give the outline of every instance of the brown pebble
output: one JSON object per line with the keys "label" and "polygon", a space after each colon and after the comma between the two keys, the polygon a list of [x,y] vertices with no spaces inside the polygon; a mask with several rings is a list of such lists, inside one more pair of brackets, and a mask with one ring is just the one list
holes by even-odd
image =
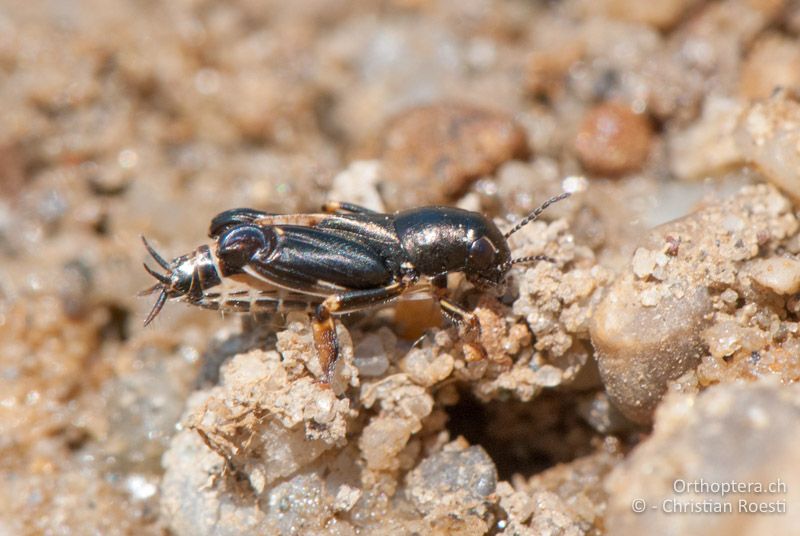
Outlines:
{"label": "brown pebble", "polygon": [[451,201],[462,195],[473,181],[484,175],[491,174],[505,161],[524,156],[528,153],[525,131],[509,115],[463,104],[440,103],[412,108],[390,120],[384,131],[380,144],[380,155],[387,180],[384,185],[383,198],[393,208]]}
{"label": "brown pebble", "polygon": [[676,238],[670,235],[665,236],[665,240],[668,245],[666,249],[665,253],[670,256],[675,256],[678,254],[680,246],[680,238]]}
{"label": "brown pebble", "polygon": [[740,77],[740,92],[745,98],[754,99],[768,98],[777,88],[794,89],[800,88],[800,46],[795,40],[776,35],[769,35],[756,42],[744,63]]}
{"label": "brown pebble", "polygon": [[558,46],[554,46],[533,52],[528,59],[526,73],[526,87],[534,95],[544,95],[551,99],[555,99],[563,92],[568,71],[574,63],[580,60],[585,53],[585,45],[581,42],[574,40],[564,43],[558,43]]}
{"label": "brown pebble", "polygon": [[402,300],[397,303],[395,307],[395,321],[396,331],[399,336],[406,340],[414,340],[420,337],[428,330],[434,327],[440,327],[442,323],[441,307],[432,299],[416,299],[414,300]]}
{"label": "brown pebble", "polygon": [[635,113],[628,107],[619,103],[607,102],[596,106],[587,113],[580,126],[575,142],[575,149],[580,160],[587,171],[599,175],[617,176],[636,171],[641,168],[649,154],[652,137],[652,129],[646,117]]}
{"label": "brown pebble", "polygon": [[638,0],[592,0],[581,3],[581,6],[587,14],[605,16],[611,18],[655,27],[663,30],[674,27],[697,2],[693,0],[672,0],[656,2],[642,2]]}
{"label": "brown pebble", "polygon": [[10,198],[18,194],[23,188],[25,180],[25,160],[22,153],[22,147],[15,144],[0,143],[0,178],[0,193],[5,198]]}

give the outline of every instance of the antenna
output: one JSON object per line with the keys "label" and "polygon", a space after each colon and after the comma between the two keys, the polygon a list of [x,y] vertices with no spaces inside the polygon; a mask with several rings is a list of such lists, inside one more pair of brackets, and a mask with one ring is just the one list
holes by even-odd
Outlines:
{"label": "antenna", "polygon": [[539,261],[543,261],[548,262],[554,264],[557,262],[554,258],[544,255],[536,255],[532,256],[528,256],[514,259],[510,260],[510,264],[526,263],[530,262]]}
{"label": "antenna", "polygon": [[540,206],[519,222],[509,231],[504,234],[504,238],[508,239],[512,235],[528,224],[536,220],[540,214],[551,205],[570,196],[572,192],[565,192],[547,200]]}

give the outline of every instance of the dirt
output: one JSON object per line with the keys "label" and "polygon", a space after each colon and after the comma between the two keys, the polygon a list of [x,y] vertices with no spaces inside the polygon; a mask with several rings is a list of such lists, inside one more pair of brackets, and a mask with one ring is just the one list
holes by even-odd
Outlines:
{"label": "dirt", "polygon": [[[800,7],[778,0],[675,0],[653,4],[629,0],[541,2],[387,0],[383,2],[183,1],[153,4],[118,0],[29,3],[0,0],[0,503],[0,534],[562,534],[781,533],[796,527],[797,381],[800,377],[799,60]],[[327,200],[354,202],[384,212],[437,202],[480,212],[507,230],[547,199],[567,189],[573,193],[509,239],[515,258],[541,255],[552,260],[514,265],[503,288],[481,292],[453,274],[448,295],[478,317],[480,332],[447,323],[434,300],[412,300],[336,320],[342,358],[327,386],[305,314],[266,318],[216,313],[171,300],[150,327],[141,326],[153,300],[136,296],[153,281],[144,270],[143,234],[170,260],[208,242],[207,228],[215,214],[239,206],[280,213],[315,212]],[[786,505],[788,512],[674,516],[663,505],[675,500]],[[783,481],[789,490],[770,494],[681,494],[674,482]],[[657,507],[637,515],[630,506],[638,499]]]}

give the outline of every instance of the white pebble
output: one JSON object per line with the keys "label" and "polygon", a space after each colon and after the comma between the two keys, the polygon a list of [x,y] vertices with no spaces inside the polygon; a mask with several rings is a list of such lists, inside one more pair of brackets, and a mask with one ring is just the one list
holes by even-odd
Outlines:
{"label": "white pebble", "polygon": [[641,300],[641,304],[646,307],[653,307],[657,305],[660,301],[661,293],[661,289],[658,287],[651,287],[642,291],[640,295]]}
{"label": "white pebble", "polygon": [[730,304],[734,304],[738,299],[738,294],[734,289],[729,288],[722,292],[720,296],[722,300],[726,303]]}
{"label": "white pebble", "polygon": [[768,180],[793,197],[795,201],[800,200],[800,103],[789,97],[786,92],[779,92],[767,100],[754,103],[742,116],[736,134],[737,145],[742,154],[762,171]]}
{"label": "white pebble", "polygon": [[651,274],[655,268],[657,261],[656,255],[651,251],[640,246],[635,252],[632,261],[632,266],[634,274],[641,279],[645,278]]}
{"label": "white pebble", "polygon": [[546,387],[555,387],[561,383],[563,374],[561,370],[551,365],[544,365],[536,371],[536,384]]}
{"label": "white pebble", "polygon": [[374,377],[383,375],[389,367],[389,361],[386,354],[381,337],[376,334],[369,334],[356,345],[353,362],[358,369],[360,375],[365,376]]}
{"label": "white pebble", "polygon": [[751,276],[756,282],[764,287],[768,288],[779,294],[792,294],[800,291],[800,261],[795,259],[787,258],[772,257],[767,259],[760,259],[754,262],[751,266]]}

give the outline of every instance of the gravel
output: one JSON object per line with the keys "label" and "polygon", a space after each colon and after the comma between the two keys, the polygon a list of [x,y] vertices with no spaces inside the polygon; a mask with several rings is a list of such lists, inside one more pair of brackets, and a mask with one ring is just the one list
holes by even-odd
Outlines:
{"label": "gravel", "polygon": [[[660,511],[633,516],[630,501],[642,497],[650,505],[674,497],[674,480],[786,480],[788,492],[773,499],[797,502],[797,382],[800,378],[800,254],[797,72],[800,7],[784,0],[491,2],[231,1],[144,3],[122,0],[0,3],[0,328],[0,534],[466,534],[787,533],[797,525],[794,515],[667,515]],[[171,259],[207,242],[206,229],[214,214],[240,205],[273,212],[312,212],[327,200],[360,203],[380,211],[436,202],[480,211],[505,230],[565,187],[574,193],[510,238],[514,256],[547,255],[555,261],[514,265],[504,288],[481,293],[453,275],[449,295],[479,317],[480,333],[446,323],[433,299],[414,299],[336,320],[342,359],[326,386],[306,316],[240,318],[171,302],[147,329],[140,324],[153,302],[135,297],[148,283],[140,234]]]}

